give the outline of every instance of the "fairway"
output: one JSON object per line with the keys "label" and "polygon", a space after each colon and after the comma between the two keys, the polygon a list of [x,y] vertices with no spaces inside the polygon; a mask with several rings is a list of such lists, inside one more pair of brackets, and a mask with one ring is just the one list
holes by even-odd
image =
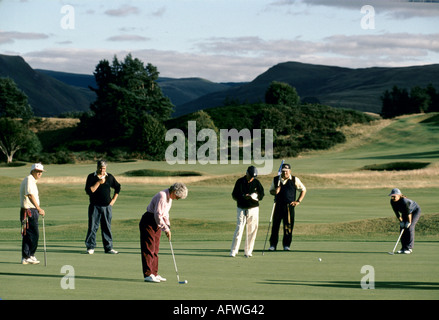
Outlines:
{"label": "fairway", "polygon": [[[432,115],[413,115],[366,125],[350,136],[345,144],[326,151],[310,152],[285,161],[292,165],[292,172],[302,180],[308,191],[303,203],[297,208],[292,251],[262,252],[274,199],[267,191],[281,161],[275,159],[272,175],[258,177],[267,194],[261,202],[258,233],[253,256],[246,259],[243,254],[243,238],[240,253],[234,258],[228,257],[236,222],[236,204],[230,196],[236,179],[244,175],[248,164],[229,165],[169,165],[165,162],[140,161],[108,164],[108,170],[121,182],[122,190],[113,210],[112,225],[114,248],[121,253],[117,255],[104,254],[99,230],[95,255],[86,255],[84,241],[86,235],[88,198],[84,191],[85,177],[95,170],[95,163],[44,166],[46,171],[38,184],[42,208],[46,210],[47,268],[44,264],[42,226],[40,221],[40,242],[36,256],[42,263],[38,265],[21,265],[21,239],[18,215],[20,183],[31,167],[0,167],[0,270],[0,299],[9,300],[233,300],[439,300],[439,244],[437,195],[439,190],[439,132],[433,124],[421,122]],[[170,214],[173,237],[172,242],[181,280],[188,280],[188,284],[178,284],[169,244],[166,237],[162,234],[159,258],[159,273],[168,280],[160,284],[143,283],[138,224],[152,196],[167,187],[175,181],[185,181],[190,192],[187,199],[174,202]],[[422,215],[417,226],[414,252],[409,255],[389,255],[399,235],[399,226],[390,207],[388,192],[398,186],[409,198],[418,202],[422,209]],[[425,168],[407,171],[370,171],[361,169],[368,165],[414,160],[429,163]],[[124,172],[146,169],[200,172],[201,177],[127,177]],[[38,292],[22,290],[30,286]]]}

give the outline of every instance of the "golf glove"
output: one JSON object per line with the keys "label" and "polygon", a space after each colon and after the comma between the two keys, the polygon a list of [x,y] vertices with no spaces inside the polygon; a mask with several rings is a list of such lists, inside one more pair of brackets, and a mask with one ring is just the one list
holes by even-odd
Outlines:
{"label": "golf glove", "polygon": [[401,221],[400,224],[400,228],[405,228],[405,222]]}

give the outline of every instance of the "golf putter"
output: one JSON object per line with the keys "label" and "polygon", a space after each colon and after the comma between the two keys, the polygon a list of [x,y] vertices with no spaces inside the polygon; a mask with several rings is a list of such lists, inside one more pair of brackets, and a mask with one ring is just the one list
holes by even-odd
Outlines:
{"label": "golf putter", "polygon": [[187,280],[181,281],[180,282],[179,275],[176,263],[173,249],[172,244],[172,243],[169,239],[169,242],[170,246],[173,259],[175,269],[177,277],[178,283],[181,284],[187,284],[188,282]]}
{"label": "golf putter", "polygon": [[394,255],[394,253],[399,242],[405,229],[403,228],[401,231],[397,241],[394,247],[392,252],[388,252],[388,254],[393,255]]}
{"label": "golf putter", "polygon": [[46,268],[47,264],[47,260],[46,245],[45,226],[45,220],[43,215],[43,241],[44,247],[43,245],[44,251],[44,265]]}

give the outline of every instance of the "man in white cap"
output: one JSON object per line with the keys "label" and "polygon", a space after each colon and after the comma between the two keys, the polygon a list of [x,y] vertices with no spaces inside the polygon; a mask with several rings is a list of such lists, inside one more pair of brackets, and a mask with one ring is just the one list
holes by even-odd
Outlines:
{"label": "man in white cap", "polygon": [[415,226],[418,221],[421,214],[421,209],[418,204],[414,201],[409,199],[405,196],[402,193],[397,187],[391,190],[389,195],[391,198],[390,204],[396,216],[400,223],[400,230],[404,229],[404,232],[401,238],[401,242],[402,248],[396,253],[404,254],[408,254],[412,253],[414,245]]}
{"label": "man in white cap", "polygon": [[20,212],[20,220],[22,223],[22,264],[36,264],[41,263],[36,259],[35,255],[38,245],[39,236],[38,221],[39,216],[45,216],[45,211],[40,206],[39,194],[37,186],[37,180],[41,178],[44,168],[41,163],[36,163],[32,165],[30,173],[22,182],[20,186],[20,201],[21,205]]}

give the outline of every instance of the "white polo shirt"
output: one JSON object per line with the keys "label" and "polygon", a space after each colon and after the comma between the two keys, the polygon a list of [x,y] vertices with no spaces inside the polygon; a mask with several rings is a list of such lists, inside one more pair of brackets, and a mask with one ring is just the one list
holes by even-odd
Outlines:
{"label": "white polo shirt", "polygon": [[29,209],[31,208],[35,208],[35,207],[30,200],[28,196],[30,194],[32,194],[35,198],[38,205],[39,206],[40,205],[38,189],[36,183],[37,185],[37,180],[34,178],[32,174],[30,174],[23,180],[20,186],[20,198],[21,208]]}

